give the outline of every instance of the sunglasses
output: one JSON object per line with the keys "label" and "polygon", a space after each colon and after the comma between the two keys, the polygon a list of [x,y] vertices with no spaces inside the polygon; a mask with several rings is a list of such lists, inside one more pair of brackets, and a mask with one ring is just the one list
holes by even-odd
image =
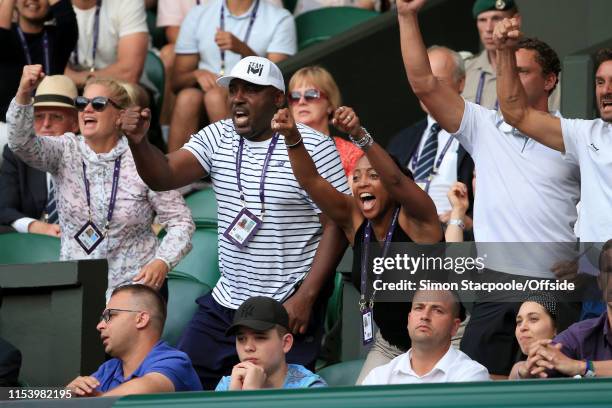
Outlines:
{"label": "sunglasses", "polygon": [[118,104],[108,97],[98,96],[91,99],[81,96],[77,96],[74,101],[74,104],[77,110],[82,112],[87,106],[91,103],[93,109],[98,112],[105,110],[109,103],[113,106],[118,109],[122,109]]}
{"label": "sunglasses", "polygon": [[111,308],[109,309],[105,309],[102,313],[100,317],[100,321],[103,321],[108,324],[112,316],[118,312],[126,312],[139,313],[143,311],[122,309]]}
{"label": "sunglasses", "polygon": [[307,89],[302,93],[298,91],[293,91],[289,93],[288,98],[289,103],[294,104],[299,102],[302,96],[306,102],[309,102],[323,98],[327,98],[326,97],[325,93],[317,89]]}

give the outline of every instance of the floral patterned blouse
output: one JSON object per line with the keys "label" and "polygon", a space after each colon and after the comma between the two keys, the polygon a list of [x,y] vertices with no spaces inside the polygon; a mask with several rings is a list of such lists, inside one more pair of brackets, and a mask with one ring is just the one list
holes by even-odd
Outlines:
{"label": "floral patterned blouse", "polygon": [[[154,192],[139,177],[126,138],[122,137],[114,148],[108,153],[96,154],[85,142],[84,137],[69,133],[54,137],[37,137],[34,133],[34,109],[32,105],[20,105],[13,99],[7,113],[7,120],[9,136],[9,147],[28,165],[50,173],[54,183],[61,235],[61,260],[89,259],[107,259],[109,268],[107,298],[115,287],[130,283],[143,266],[155,258],[163,260],[172,269],[191,249],[190,241],[195,229],[191,213],[180,193],[176,191]],[[90,187],[92,221],[102,232],[108,213],[115,160],[121,155],[121,162],[116,203],[106,238],[88,255],[75,239],[75,235],[89,220],[83,169],[84,162]],[[156,213],[167,233],[160,244],[151,227]]]}

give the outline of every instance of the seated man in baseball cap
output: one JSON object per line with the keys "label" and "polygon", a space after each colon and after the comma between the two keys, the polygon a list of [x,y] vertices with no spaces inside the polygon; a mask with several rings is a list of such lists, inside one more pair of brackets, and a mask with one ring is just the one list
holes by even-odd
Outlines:
{"label": "seated man in baseball cap", "polygon": [[327,385],[322,378],[300,365],[286,363],[285,355],[291,348],[293,344],[293,337],[288,328],[288,314],[281,303],[271,298],[260,296],[248,298],[238,309],[232,324],[225,333],[229,336],[236,335],[236,347],[240,362],[233,367],[231,376],[224,376],[216,387],[216,391],[237,390],[248,390],[268,388],[298,388],[323,387]]}

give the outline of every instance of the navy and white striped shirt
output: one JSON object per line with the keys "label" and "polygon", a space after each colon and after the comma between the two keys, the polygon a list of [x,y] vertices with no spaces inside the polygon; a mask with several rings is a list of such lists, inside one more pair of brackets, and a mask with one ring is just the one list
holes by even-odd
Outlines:
{"label": "navy and white striped shirt", "polygon": [[[193,153],[206,172],[211,176],[218,203],[218,223],[220,278],[212,293],[215,300],[223,306],[234,309],[251,296],[267,296],[283,302],[291,294],[294,287],[310,269],[322,232],[318,216],[320,211],[294,177],[283,136],[279,139],[268,166],[265,181],[265,215],[262,226],[242,250],[224,238],[223,233],[242,209],[236,176],[236,160],[240,139],[231,120],[222,120],[208,126],[192,136],[184,148]],[[339,156],[332,139],[306,126],[298,124],[304,143],[321,175],[340,191],[348,195],[349,189]],[[242,159],[241,181],[247,207],[253,213],[259,216],[261,212],[259,185],[264,160],[270,143],[269,139],[259,142],[245,140]]]}

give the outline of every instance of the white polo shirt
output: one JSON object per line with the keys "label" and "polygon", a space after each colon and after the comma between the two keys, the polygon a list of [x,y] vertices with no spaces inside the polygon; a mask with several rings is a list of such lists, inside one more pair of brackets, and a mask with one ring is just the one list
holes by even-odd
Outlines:
{"label": "white polo shirt", "polygon": [[[474,208],[474,234],[476,242],[570,243],[576,241],[573,227],[577,218],[576,205],[580,198],[580,169],[575,163],[565,160],[559,152],[541,144],[522,134],[516,129],[505,123],[500,113],[466,101],[464,115],[459,129],[454,135],[474,159],[476,171],[476,188]],[[488,256],[485,263],[487,268],[511,274],[543,278],[553,278],[551,268],[555,262],[567,259],[566,246],[561,245],[554,247],[532,246],[512,251],[501,250]]]}
{"label": "white polo shirt", "polygon": [[[438,134],[438,146],[435,161],[437,163],[447,143],[451,143],[450,144],[441,162],[436,175],[432,178],[428,192],[434,203],[438,214],[451,210],[451,206],[447,194],[451,187],[457,180],[457,154],[460,143],[444,130],[440,130]],[[433,126],[436,122],[429,114],[427,117],[427,126],[421,138],[417,151],[417,159],[422,151]],[[413,160],[412,156],[409,163],[409,169],[414,172]]]}
{"label": "white polo shirt", "polygon": [[580,224],[578,230],[578,234],[582,242],[605,242],[612,237],[612,124],[599,119],[593,120],[567,119],[561,119],[561,124],[565,149],[564,158],[571,163],[578,164],[584,181],[581,186],[581,195]]}
{"label": "white polo shirt", "polygon": [[449,345],[449,348],[443,357],[439,360],[431,371],[421,376],[414,372],[411,363],[411,349],[407,352],[395,358],[385,365],[374,368],[365,378],[362,385],[377,385],[400,384],[427,383],[467,382],[476,381],[490,381],[488,370],[482,365],[468,357],[466,354]]}

